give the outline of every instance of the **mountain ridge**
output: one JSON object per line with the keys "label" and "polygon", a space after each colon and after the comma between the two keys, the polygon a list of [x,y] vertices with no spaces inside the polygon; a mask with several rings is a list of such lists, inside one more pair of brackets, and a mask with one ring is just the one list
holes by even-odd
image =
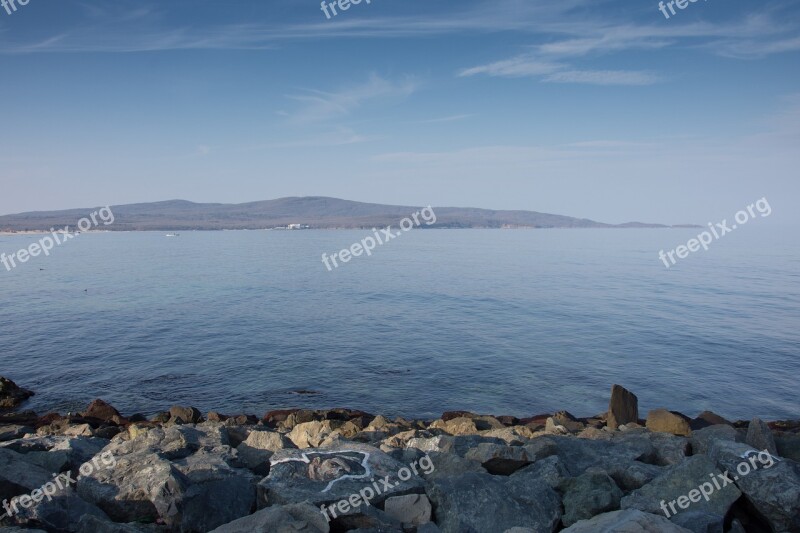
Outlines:
{"label": "mountain ridge", "polygon": [[[322,196],[292,197],[233,204],[217,203],[198,203],[179,199],[111,206],[115,219],[114,223],[100,228],[115,231],[178,231],[201,230],[268,229],[295,224],[308,225],[310,229],[360,229],[395,225],[423,207],[367,203]],[[582,218],[523,210],[497,210],[469,207],[433,207],[437,220],[436,225],[421,227],[453,228],[666,228],[674,226],[636,222],[610,224]],[[83,208],[52,211],[36,211],[0,216],[0,231],[45,231],[53,228],[74,227],[80,218],[85,217],[98,208]]]}

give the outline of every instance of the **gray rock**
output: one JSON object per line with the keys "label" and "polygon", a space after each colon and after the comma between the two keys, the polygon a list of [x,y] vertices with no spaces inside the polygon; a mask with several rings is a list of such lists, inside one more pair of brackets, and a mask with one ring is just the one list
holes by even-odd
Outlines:
{"label": "gray rock", "polygon": [[170,461],[155,453],[143,451],[129,454],[116,458],[116,466],[98,469],[78,480],[77,489],[80,496],[99,507],[116,522],[129,522],[139,520],[154,521],[160,517],[170,527],[180,527],[182,521],[183,501],[187,490],[191,482]]}
{"label": "gray rock", "polygon": [[77,523],[76,533],[141,533],[147,531],[155,531],[155,529],[136,524],[128,524],[116,523],[96,517],[92,515],[84,515]]}
{"label": "gray rock", "polygon": [[28,494],[53,480],[50,472],[40,467],[25,461],[24,455],[18,453],[9,449],[0,448],[0,500],[10,499],[14,496]]}
{"label": "gray rock", "polygon": [[263,509],[253,514],[236,520],[215,529],[210,533],[292,533],[296,532],[311,533],[328,533],[330,528],[320,509],[304,503],[281,506],[274,506]]}
{"label": "gray rock", "polygon": [[695,533],[724,533],[724,517],[717,515],[700,511],[688,511],[675,515],[670,521]]}
{"label": "gray rock", "polygon": [[[693,456],[681,464],[668,467],[662,475],[622,499],[621,505],[622,509],[638,509],[642,511],[669,517],[688,511],[695,512],[699,511],[724,517],[735,501],[740,497],[741,493],[733,483],[717,489],[712,482],[724,473],[706,456]],[[709,494],[708,498],[701,496],[701,489]]]}
{"label": "gray rock", "polygon": [[297,448],[288,438],[278,432],[266,431],[252,431],[245,440],[237,447],[238,457],[242,464],[256,473],[265,476],[269,473],[269,460],[275,452],[284,449]]}
{"label": "gray rock", "polygon": [[36,430],[30,426],[16,425],[10,425],[0,426],[0,442],[3,442],[23,437],[26,433],[32,433]]}
{"label": "gray rock", "polygon": [[[363,491],[373,505],[380,503],[390,496],[422,491],[425,482],[420,476],[431,469],[427,459],[420,460],[415,476],[411,465],[404,465],[376,448],[361,443],[349,443],[325,449],[281,450],[272,455],[270,474],[258,484],[259,506],[305,501],[317,506],[344,500]],[[383,479],[391,486],[384,486]],[[374,496],[368,497],[370,491]]]}
{"label": "gray rock", "polygon": [[649,412],[647,417],[646,426],[649,430],[659,432],[670,433],[674,435],[688,436],[691,434],[690,419],[684,415],[680,413],[663,409],[657,409]]}
{"label": "gray rock", "polygon": [[800,463],[800,434],[783,433],[775,436],[775,440],[778,453],[781,457],[787,458],[799,463]]}
{"label": "gray rock", "polygon": [[638,423],[638,400],[637,396],[619,385],[613,385],[612,387],[607,420],[607,426],[612,429],[617,429],[621,424]]}
{"label": "gray rock", "polygon": [[622,465],[611,469],[608,473],[621,489],[627,492],[640,488],[659,476],[664,472],[665,468],[660,466],[635,461],[627,465]]}
{"label": "gray rock", "polygon": [[580,476],[566,480],[562,485],[564,510],[562,521],[565,526],[569,526],[581,520],[585,520],[602,513],[618,509],[623,494],[612,478],[605,471],[598,469],[590,469]]}
{"label": "gray rock", "polygon": [[[520,482],[529,480],[496,477],[486,474],[469,473],[455,478],[434,480],[428,485],[428,494],[436,509],[436,520],[442,532],[450,533],[502,531],[515,527],[529,527],[538,532],[551,532],[561,519],[561,503],[557,493],[544,482],[536,480],[532,480],[524,485]],[[526,490],[517,490],[522,486]]]}
{"label": "gray rock", "polygon": [[181,527],[182,531],[207,531],[247,515],[255,508],[257,478],[247,470],[233,468],[220,456],[211,452],[201,451],[189,457],[176,461],[173,465],[191,482],[186,488],[182,500]]}
{"label": "gray rock", "polygon": [[563,530],[562,533],[689,533],[689,530],[672,523],[663,516],[659,516],[633,509],[616,511],[599,515],[589,520],[581,521]]}
{"label": "gray rock", "polygon": [[541,480],[554,489],[562,485],[562,482],[570,476],[569,472],[559,457],[555,456],[551,456],[538,461],[516,472],[510,476],[509,484],[518,483],[522,485],[537,480]]}
{"label": "gray rock", "polygon": [[534,459],[529,456],[523,447],[508,446],[486,443],[481,443],[475,448],[470,450],[465,454],[465,458],[479,462],[490,473],[496,475],[509,475],[523,467],[531,463]]}
{"label": "gray rock", "polygon": [[[439,479],[445,477],[452,477],[471,472],[476,473],[487,473],[486,469],[477,461],[463,458],[453,453],[444,453],[430,452],[428,455],[431,459],[434,465],[434,469],[432,473],[426,475],[426,479]],[[404,459],[402,462],[407,463]]]}
{"label": "gray rock", "polygon": [[49,530],[58,531],[75,531],[82,516],[92,516],[102,520],[108,520],[107,516],[102,510],[78,497],[72,488],[67,487],[63,490],[59,490],[53,499],[46,498],[21,515],[27,520],[31,520],[44,526]]}
{"label": "gray rock", "polygon": [[[790,461],[778,461],[767,453],[754,450],[749,445],[718,440],[711,448],[709,455],[721,469],[728,470],[739,488],[753,507],[767,519],[774,531],[800,531],[800,466]],[[748,454],[750,458],[746,459],[741,456]]]}
{"label": "gray rock", "polygon": [[430,502],[427,496],[418,494],[405,495],[387,498],[384,507],[386,514],[402,523],[415,525],[420,525],[431,521],[432,507]]}
{"label": "gray rock", "polygon": [[693,431],[690,440],[691,447],[694,454],[707,454],[713,443],[719,440],[725,440],[734,442],[738,441],[742,441],[740,434],[736,429],[729,425],[713,425],[697,430]]}
{"label": "gray rock", "polygon": [[773,434],[768,425],[759,418],[755,417],[750,422],[747,433],[745,442],[757,450],[766,450],[773,455],[777,457],[778,453]]}

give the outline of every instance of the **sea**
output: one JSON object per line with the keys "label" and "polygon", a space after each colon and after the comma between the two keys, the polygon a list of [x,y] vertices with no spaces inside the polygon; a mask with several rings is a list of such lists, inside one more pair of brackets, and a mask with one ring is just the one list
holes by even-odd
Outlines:
{"label": "sea", "polygon": [[[642,229],[444,230],[416,228],[330,271],[321,260],[373,234],[368,230],[323,230],[184,232],[170,239],[162,232],[87,232],[9,271],[0,265],[0,374],[37,393],[24,406],[40,413],[80,411],[95,397],[108,401],[125,415],[157,413],[177,404],[230,414],[263,414],[272,409],[345,407],[390,416],[433,418],[450,409],[522,417],[562,410],[588,417],[606,410],[612,384],[620,384],[638,395],[640,415],[659,407],[694,415],[708,409],[730,419],[799,419],[800,415],[800,241],[797,233],[754,224],[730,233],[667,269],[657,253],[685,243],[702,229]],[[36,241],[40,235],[0,236],[0,252],[10,254]]]}

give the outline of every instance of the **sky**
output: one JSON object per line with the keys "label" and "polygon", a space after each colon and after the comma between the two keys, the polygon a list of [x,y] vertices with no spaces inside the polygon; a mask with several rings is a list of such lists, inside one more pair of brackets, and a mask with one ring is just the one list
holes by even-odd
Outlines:
{"label": "sky", "polygon": [[310,195],[389,204],[522,209],[589,218],[605,222],[705,223],[720,220],[766,196],[776,223],[800,224],[798,172],[800,157],[800,3],[796,0],[700,0],[665,16],[656,1],[626,0],[365,0],[328,18],[317,0],[160,0],[30,0],[23,6],[16,0],[16,11],[0,10],[0,214],[178,199],[231,203]]}

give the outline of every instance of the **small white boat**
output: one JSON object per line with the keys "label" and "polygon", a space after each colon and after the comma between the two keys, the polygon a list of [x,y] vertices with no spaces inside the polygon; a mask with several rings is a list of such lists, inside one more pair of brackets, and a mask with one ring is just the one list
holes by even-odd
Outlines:
{"label": "small white boat", "polygon": [[178,237],[181,235],[177,233],[169,233],[164,236],[169,237]]}

